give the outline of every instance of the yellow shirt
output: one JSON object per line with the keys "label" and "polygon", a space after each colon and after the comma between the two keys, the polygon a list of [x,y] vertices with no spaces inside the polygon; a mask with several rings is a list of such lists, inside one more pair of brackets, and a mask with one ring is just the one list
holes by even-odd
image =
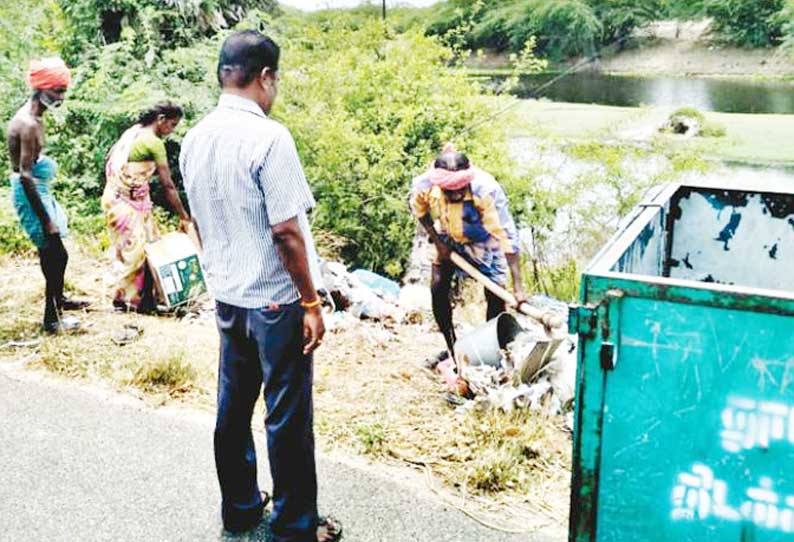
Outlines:
{"label": "yellow shirt", "polygon": [[507,207],[507,199],[502,188],[493,177],[481,170],[476,170],[475,178],[470,185],[463,200],[455,203],[448,201],[443,190],[431,183],[425,174],[413,180],[410,202],[412,212],[419,219],[429,214],[440,223],[441,235],[447,235],[456,242],[463,244],[487,242],[492,239],[497,241],[505,254],[516,254],[519,250],[516,228],[512,217]]}

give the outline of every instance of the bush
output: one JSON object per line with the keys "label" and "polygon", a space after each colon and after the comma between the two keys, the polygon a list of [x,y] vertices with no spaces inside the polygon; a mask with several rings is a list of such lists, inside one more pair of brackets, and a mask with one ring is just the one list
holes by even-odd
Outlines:
{"label": "bush", "polygon": [[772,23],[780,25],[782,37],[781,44],[782,48],[790,54],[794,51],[794,0],[785,0],[783,7],[774,19]]}
{"label": "bush", "polygon": [[7,215],[0,218],[0,255],[27,256],[32,256],[36,253],[34,244],[28,238],[20,226],[16,216]]}
{"label": "bush", "polygon": [[662,0],[588,0],[588,3],[592,8],[596,16],[603,26],[604,30],[601,43],[608,44],[615,43],[619,48],[623,47],[624,43],[631,35],[635,29],[660,18],[663,13],[663,7]]}
{"label": "bush", "polygon": [[699,124],[700,129],[697,135],[700,137],[708,137],[717,138],[724,137],[727,133],[727,128],[723,125],[714,121],[709,121],[702,112],[692,107],[682,107],[673,112],[670,116],[667,124],[660,130],[663,132],[674,132],[673,128],[681,119],[686,118],[695,120]]}
{"label": "bush", "polygon": [[620,45],[629,37],[635,28],[658,18],[664,10],[660,0],[521,0],[462,2],[453,0],[441,4],[434,19],[428,26],[428,33],[458,38],[461,31],[464,35],[462,41],[471,49],[484,48],[501,51],[519,52],[529,38],[535,35],[539,46],[539,53],[557,59],[593,54],[602,46],[616,42]]}
{"label": "bush", "polygon": [[498,124],[486,121],[492,109],[477,87],[463,72],[446,67],[453,53],[416,29],[402,34],[385,33],[380,22],[370,20],[354,30],[346,26],[344,18],[331,19],[320,25],[301,26],[300,31],[286,28],[282,93],[273,113],[292,130],[318,202],[314,225],[317,229],[332,232],[344,241],[340,254],[350,263],[399,276],[409,253],[414,227],[406,202],[411,178],[425,169],[444,142],[452,140],[479,164],[499,174],[508,170],[503,151],[504,134]]}
{"label": "bush", "polygon": [[672,113],[670,117],[671,119],[677,117],[687,117],[692,118],[696,120],[702,124],[705,122],[705,117],[702,112],[692,107],[681,107]]}
{"label": "bush", "polygon": [[146,45],[142,58],[150,65],[157,58],[159,49],[187,46],[202,38],[209,37],[242,21],[250,10],[262,10],[273,13],[277,10],[277,2],[273,0],[171,0],[164,2],[160,0],[49,0],[55,2],[64,22],[59,41],[60,47],[67,59],[76,64],[101,46],[119,42],[127,35],[134,35]]}
{"label": "bush", "polygon": [[784,21],[780,15],[784,7],[785,0],[705,0],[705,13],[712,18],[712,30],[718,39],[731,44],[750,47],[765,47],[777,43],[781,38]]}
{"label": "bush", "polygon": [[664,18],[680,20],[690,20],[703,18],[705,15],[705,0],[664,0],[662,8],[663,12],[662,14]]}

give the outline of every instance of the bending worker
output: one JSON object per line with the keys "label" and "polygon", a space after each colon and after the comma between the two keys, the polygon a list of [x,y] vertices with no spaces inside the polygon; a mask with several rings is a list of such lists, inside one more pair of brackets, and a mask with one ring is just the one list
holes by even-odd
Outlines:
{"label": "bending worker", "polygon": [[145,246],[158,238],[150,192],[150,183],[156,172],[165,191],[165,196],[180,221],[180,229],[184,232],[188,231],[191,219],[184,207],[171,176],[164,139],[176,129],[183,116],[182,108],[170,102],[162,102],[140,114],[138,122],[124,133],[108,154],[106,165],[106,186],[101,200],[109,232],[110,239],[115,249],[116,260],[114,266],[117,271],[113,295],[113,305],[118,311],[133,310],[143,313],[155,312],[154,279],[146,264]]}
{"label": "bending worker", "polygon": [[[452,316],[451,285],[455,267],[449,256],[452,251],[457,252],[487,277],[500,286],[505,286],[508,266],[511,273],[516,300],[520,303],[525,300],[519,260],[519,247],[515,223],[509,211],[505,192],[492,175],[472,165],[466,155],[456,151],[451,144],[447,144],[428,171],[413,179],[410,200],[412,211],[426,230],[435,246],[436,257],[432,267],[432,306],[435,319],[445,339],[448,350],[452,354],[456,338]],[[505,311],[505,301],[485,289],[488,321]],[[447,357],[444,353],[437,361]]]}

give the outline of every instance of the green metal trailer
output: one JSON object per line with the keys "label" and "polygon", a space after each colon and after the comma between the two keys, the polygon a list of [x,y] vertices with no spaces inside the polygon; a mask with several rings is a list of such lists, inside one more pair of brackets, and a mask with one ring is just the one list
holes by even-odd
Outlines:
{"label": "green metal trailer", "polygon": [[568,328],[579,337],[573,468],[569,540],[573,542],[733,542],[794,542],[794,193],[675,185],[665,185],[644,201],[589,266],[583,276],[580,305],[571,308]]}

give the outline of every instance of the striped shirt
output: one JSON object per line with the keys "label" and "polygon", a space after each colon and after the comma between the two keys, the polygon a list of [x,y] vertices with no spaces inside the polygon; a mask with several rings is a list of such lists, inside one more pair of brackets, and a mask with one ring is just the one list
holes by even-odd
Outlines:
{"label": "striped shirt", "polygon": [[223,94],[216,108],[189,131],[183,142],[180,157],[180,166],[192,215],[198,227],[203,247],[202,267],[210,291],[218,301],[243,308],[258,308],[298,301],[300,294],[281,260],[272,236],[272,226],[296,217],[303,233],[315,287],[320,288],[317,257],[306,212],[316,205],[305,177],[293,138],[284,126],[266,116],[255,102],[235,95]]}

